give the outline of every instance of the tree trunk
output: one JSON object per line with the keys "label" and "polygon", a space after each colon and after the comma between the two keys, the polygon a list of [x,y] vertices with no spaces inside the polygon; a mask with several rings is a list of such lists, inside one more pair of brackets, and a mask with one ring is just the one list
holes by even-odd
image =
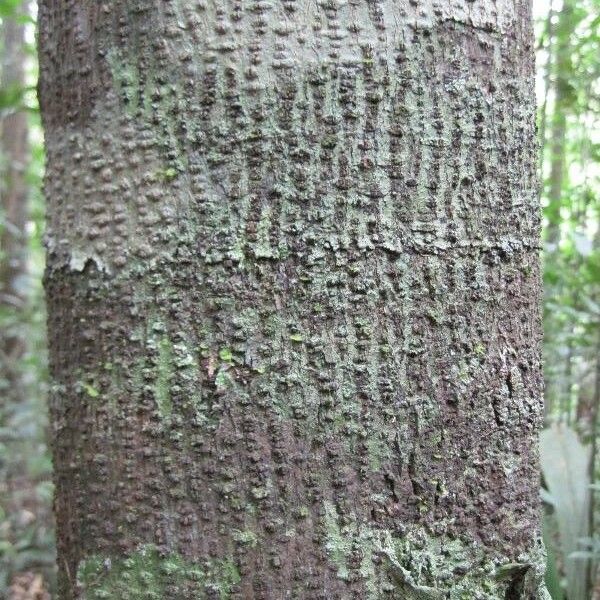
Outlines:
{"label": "tree trunk", "polygon": [[46,278],[53,391],[51,400],[61,598],[219,598],[270,599],[457,598],[542,598],[543,555],[539,544],[537,431],[540,423],[539,215],[537,202],[531,17],[527,0],[433,2],[305,0],[91,2],[44,0],[40,5],[41,98],[47,145],[48,259]]}
{"label": "tree trunk", "polygon": [[[0,388],[4,407],[20,403],[25,398],[20,361],[26,349],[26,342],[19,318],[27,301],[27,235],[26,228],[28,217],[27,196],[28,188],[25,176],[29,156],[27,115],[21,106],[5,105],[0,125],[0,162],[2,221],[0,231],[0,307],[2,322],[0,334]],[[25,85],[25,64],[26,60],[24,26],[14,18],[4,17],[0,32],[2,43],[1,89],[6,98],[18,99]],[[27,12],[26,4],[21,7],[23,13]]]}

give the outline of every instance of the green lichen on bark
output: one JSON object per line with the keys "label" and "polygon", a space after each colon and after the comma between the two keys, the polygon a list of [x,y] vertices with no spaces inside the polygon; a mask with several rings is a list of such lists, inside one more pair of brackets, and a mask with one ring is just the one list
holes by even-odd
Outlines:
{"label": "green lichen on bark", "polygon": [[161,555],[157,548],[147,544],[125,557],[95,556],[89,557],[80,563],[77,574],[78,597],[82,600],[163,600],[170,597],[179,600],[195,598],[215,598],[222,600],[230,598],[231,590],[239,582],[240,576],[233,561],[225,560],[199,564],[192,563],[175,554]]}
{"label": "green lichen on bark", "polygon": [[353,561],[361,565],[356,571],[364,581],[366,591],[365,598],[383,598],[388,592],[394,597],[409,600],[491,600],[521,598],[549,599],[544,586],[545,553],[541,544],[531,554],[519,556],[520,562],[504,564],[501,556],[494,556],[479,545],[441,536],[433,537],[421,528],[408,527],[401,534],[358,522],[353,515],[341,522],[335,506],[325,501],[323,509],[323,523],[327,554],[340,579],[347,580],[350,574],[349,564]]}
{"label": "green lichen on bark", "polygon": [[173,408],[170,393],[171,383],[171,379],[173,372],[173,349],[170,340],[166,337],[159,339],[157,346],[157,352],[158,354],[156,368],[156,380],[154,386],[154,393],[159,412],[163,418],[168,418],[171,414]]}

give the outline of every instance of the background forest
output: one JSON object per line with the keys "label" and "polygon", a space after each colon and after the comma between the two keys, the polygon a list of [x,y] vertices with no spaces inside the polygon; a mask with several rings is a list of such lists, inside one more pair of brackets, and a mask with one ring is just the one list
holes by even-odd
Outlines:
{"label": "background forest", "polygon": [[[598,435],[600,428],[600,0],[534,0],[537,42],[541,197],[544,213],[544,301],[546,402],[545,426],[540,445],[543,471],[544,533],[548,552],[547,585],[553,599],[583,600],[600,596],[600,465]],[[43,260],[43,201],[41,191],[44,163],[41,129],[36,96],[35,6],[26,0],[0,0],[0,549],[0,598],[40,600],[53,597],[54,565],[51,465],[46,439],[45,397],[48,386],[45,345],[45,317],[42,288]]]}

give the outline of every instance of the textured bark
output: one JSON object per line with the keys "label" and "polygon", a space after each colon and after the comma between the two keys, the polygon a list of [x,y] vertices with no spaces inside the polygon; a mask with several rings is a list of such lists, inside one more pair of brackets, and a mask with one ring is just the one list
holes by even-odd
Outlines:
{"label": "textured bark", "polygon": [[48,262],[46,281],[53,390],[51,403],[62,597],[107,598],[541,598],[542,551],[539,545],[537,431],[540,422],[539,221],[536,190],[532,41],[526,0],[415,2],[403,0],[274,0],[92,2],[45,0],[40,5],[41,99],[47,142]]}
{"label": "textured bark", "polygon": [[[27,300],[24,282],[27,272],[27,239],[26,226],[28,217],[26,171],[28,159],[28,128],[26,112],[17,107],[3,116],[0,125],[0,161],[2,220],[0,239],[0,310],[17,315],[24,309]],[[26,350],[26,341],[17,323],[10,319],[4,319],[3,326],[0,330],[0,352],[1,376],[3,380],[2,395],[6,406],[24,399],[24,391],[19,362]],[[24,26],[11,18],[4,18],[0,32],[2,43],[2,62],[1,85],[7,96],[25,86],[25,49]],[[22,8],[26,13],[26,5]]]}

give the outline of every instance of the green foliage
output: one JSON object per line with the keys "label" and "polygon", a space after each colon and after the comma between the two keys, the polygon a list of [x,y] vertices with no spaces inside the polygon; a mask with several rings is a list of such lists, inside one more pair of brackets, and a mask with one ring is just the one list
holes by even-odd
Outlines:
{"label": "green foliage", "polygon": [[[0,340],[3,348],[6,340],[14,339],[26,340],[22,351],[0,359],[0,473],[0,597],[5,598],[13,576],[28,572],[42,579],[46,588],[52,591],[55,565],[55,550],[52,511],[51,463],[46,439],[47,421],[45,398],[47,383],[47,365],[45,347],[45,315],[41,282],[43,267],[42,231],[44,211],[41,190],[44,159],[40,123],[35,92],[37,69],[32,48],[25,44],[25,49],[32,62],[26,64],[26,86],[17,86],[2,79],[0,94],[0,127],[7,115],[20,111],[26,111],[30,128],[29,151],[25,181],[29,187],[27,197],[28,222],[22,232],[6,221],[4,211],[0,208],[0,236],[10,232],[25,241],[27,253],[26,272],[19,279],[18,293],[22,301],[16,303],[0,302]],[[0,15],[3,25],[10,18],[22,23],[33,23],[30,17],[23,14],[20,0],[1,0]],[[4,176],[7,161],[4,149],[0,147],[0,198],[4,198],[9,182]],[[0,262],[9,259],[3,247]],[[5,282],[0,280],[0,297],[4,291]],[[28,36],[33,38],[33,26],[29,26]]]}
{"label": "green foliage", "polygon": [[14,17],[18,12],[22,4],[22,0],[0,0],[0,17],[4,18],[9,17]]}
{"label": "green foliage", "polygon": [[[545,540],[548,552],[547,586],[554,599],[588,598],[595,579],[596,564],[590,565],[591,553],[584,540],[597,538],[598,509],[587,488],[590,481],[598,479],[597,436],[600,395],[600,199],[600,62],[598,52],[600,37],[600,20],[597,0],[564,0],[553,3],[552,10],[543,16],[539,24],[538,53],[540,96],[539,129],[541,140],[541,198],[544,211],[544,352],[546,423],[551,428],[543,433],[541,443],[542,464],[549,493],[543,496],[551,506],[545,524]],[[567,424],[571,429],[551,427],[555,423]],[[593,504],[586,507],[584,497]]]}
{"label": "green foliage", "polygon": [[[592,410],[590,395],[594,384],[591,369],[595,360],[600,312],[592,308],[600,299],[600,237],[598,219],[600,212],[599,191],[600,93],[600,62],[598,58],[599,22],[596,3],[591,0],[576,2],[567,0],[560,12],[550,15],[542,32],[539,59],[545,84],[544,97],[540,113],[540,131],[542,138],[542,201],[544,208],[546,245],[544,254],[545,312],[545,354],[546,400],[549,416],[571,422],[579,417],[582,410]],[[589,421],[578,424],[589,429]]]}

